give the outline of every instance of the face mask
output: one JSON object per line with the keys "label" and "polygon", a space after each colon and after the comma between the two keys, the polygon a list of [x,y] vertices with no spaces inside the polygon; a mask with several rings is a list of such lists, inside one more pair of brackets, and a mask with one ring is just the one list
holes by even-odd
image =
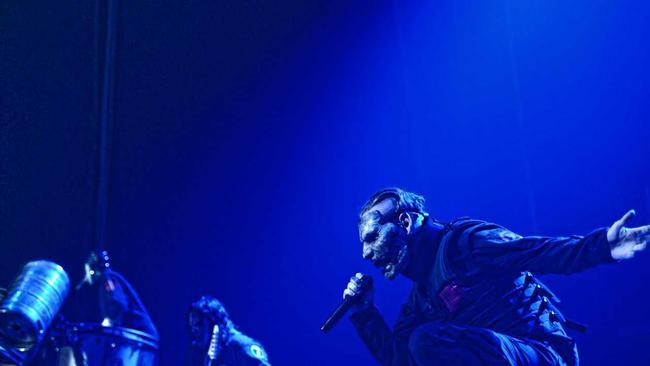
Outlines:
{"label": "face mask", "polygon": [[377,233],[366,239],[366,243],[373,254],[368,257],[372,260],[374,265],[380,268],[386,278],[391,279],[395,278],[397,274],[403,271],[407,261],[408,248],[406,238],[406,229],[392,222],[388,222],[382,223],[382,216],[377,212],[369,212],[360,226],[360,234],[363,239],[366,232]]}

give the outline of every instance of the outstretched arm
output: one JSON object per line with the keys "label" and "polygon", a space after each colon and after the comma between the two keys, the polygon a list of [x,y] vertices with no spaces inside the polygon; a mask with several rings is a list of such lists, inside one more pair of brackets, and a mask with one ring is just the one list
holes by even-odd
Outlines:
{"label": "outstretched arm", "polygon": [[650,239],[650,226],[630,229],[623,226],[634,216],[634,211],[630,211],[622,218],[614,223],[609,229],[601,228],[585,236],[555,237],[542,237],[536,236],[522,237],[500,226],[486,223],[472,227],[465,232],[461,241],[460,250],[470,265],[485,269],[503,271],[531,271],[539,274],[548,273],[571,274],[601,264],[614,262],[618,260],[630,258],[637,252],[644,249]]}

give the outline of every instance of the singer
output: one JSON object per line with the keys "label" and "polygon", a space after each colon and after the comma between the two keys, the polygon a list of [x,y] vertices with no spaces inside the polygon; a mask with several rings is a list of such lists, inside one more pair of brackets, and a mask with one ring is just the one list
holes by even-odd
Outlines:
{"label": "singer", "polygon": [[260,343],[240,332],[231,320],[225,308],[219,300],[210,296],[203,296],[191,305],[187,315],[187,325],[190,341],[186,364],[188,366],[270,366],[266,352]]}
{"label": "singer", "polygon": [[566,319],[556,306],[557,297],[530,272],[537,274],[553,273],[570,274],[601,264],[612,263],[632,258],[636,252],[644,250],[650,238],[650,225],[637,228],[623,227],[636,214],[631,210],[608,228],[598,229],[585,236],[554,237],[523,237],[495,224],[463,217],[445,224],[429,216],[424,209],[424,197],[396,188],[388,188],[375,193],[361,209],[359,227],[364,259],[371,260],[390,281],[400,274],[413,282],[412,291],[394,327],[390,329],[373,303],[373,287],[360,285],[361,274],[351,278],[343,297],[357,297],[356,305],[352,309],[351,321],[374,357],[383,365],[579,365],[576,344],[565,332],[565,326],[584,330],[584,326]]}

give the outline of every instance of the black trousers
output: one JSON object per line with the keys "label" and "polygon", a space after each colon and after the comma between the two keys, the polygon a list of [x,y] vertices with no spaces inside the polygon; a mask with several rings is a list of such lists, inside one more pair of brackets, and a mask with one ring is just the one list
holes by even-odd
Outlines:
{"label": "black trousers", "polygon": [[567,366],[561,356],[551,347],[541,342],[527,339],[521,339],[498,333],[488,329],[472,327],[464,327],[443,323],[428,323],[417,327],[410,336],[408,345],[411,364],[417,366],[449,365],[460,366],[486,365],[493,366]]}

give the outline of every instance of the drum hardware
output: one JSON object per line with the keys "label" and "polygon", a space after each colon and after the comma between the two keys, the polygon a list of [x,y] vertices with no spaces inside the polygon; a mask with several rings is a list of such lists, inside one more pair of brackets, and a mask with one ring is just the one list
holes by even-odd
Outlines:
{"label": "drum hardware", "polygon": [[93,323],[76,323],[61,321],[60,325],[54,333],[49,337],[40,354],[38,365],[51,366],[157,366],[158,341],[157,337],[148,334],[134,329],[119,327],[108,327]]}
{"label": "drum hardware", "polygon": [[0,291],[0,364],[11,365],[22,365],[29,361],[33,355],[38,349],[50,325],[55,318],[69,291],[70,286],[69,277],[62,267],[50,261],[39,260],[30,262],[24,265],[21,271],[13,282],[8,291]]}

